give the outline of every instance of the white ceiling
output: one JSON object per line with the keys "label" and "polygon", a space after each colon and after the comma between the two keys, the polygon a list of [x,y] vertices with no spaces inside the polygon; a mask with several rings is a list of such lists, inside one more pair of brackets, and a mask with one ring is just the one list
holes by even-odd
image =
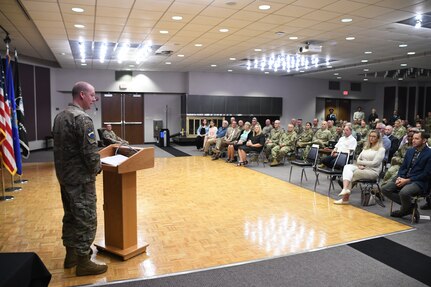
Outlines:
{"label": "white ceiling", "polygon": [[[10,33],[12,49],[16,47],[20,55],[35,58],[66,68],[93,69],[132,69],[150,71],[200,71],[246,73],[263,73],[260,69],[247,71],[244,59],[252,59],[281,53],[294,54],[308,41],[322,44],[322,52],[317,56],[331,59],[332,68],[311,68],[302,73],[291,71],[295,76],[331,79],[336,79],[335,73],[344,80],[363,81],[363,68],[368,68],[367,77],[370,82],[380,82],[388,79],[375,78],[372,72],[399,69],[402,63],[410,67],[431,69],[431,29],[414,27],[395,23],[420,13],[431,12],[431,0],[275,0],[271,1],[253,0],[56,0],[0,0],[0,24]],[[87,66],[81,66],[81,59],[73,59],[70,41],[101,42],[144,44],[150,41],[155,45],[161,46],[158,51],[172,50],[173,54],[169,56],[153,55],[139,65],[131,60],[118,64],[115,58],[102,63],[97,59],[86,59]],[[85,9],[83,13],[72,12],[73,6]],[[257,8],[264,3],[272,7],[264,11]],[[174,21],[171,17],[176,15],[184,17],[181,21]],[[284,76],[288,74],[284,71],[268,73]],[[349,23],[341,23],[342,18],[354,19]],[[226,34],[218,31],[222,28],[230,29]],[[86,28],[80,29],[73,26],[80,23]],[[356,40],[346,41],[347,36],[353,36]],[[407,44],[407,48],[398,48],[401,43]],[[161,34],[160,30],[167,30],[169,34]],[[24,8],[30,19],[24,13],[19,4]],[[196,47],[195,43],[201,43],[203,47]],[[298,40],[289,40],[295,35]],[[364,51],[373,51],[367,56]],[[406,55],[413,50],[415,55]],[[254,52],[257,47],[262,52]],[[369,63],[361,63],[365,58]],[[283,36],[275,33],[284,32]]]}

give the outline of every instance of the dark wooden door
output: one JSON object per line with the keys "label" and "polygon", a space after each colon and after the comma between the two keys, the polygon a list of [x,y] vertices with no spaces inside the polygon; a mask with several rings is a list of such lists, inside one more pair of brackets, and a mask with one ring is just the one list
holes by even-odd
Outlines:
{"label": "dark wooden door", "polygon": [[341,120],[346,121],[351,121],[350,112],[350,107],[351,103],[350,100],[344,99],[325,99],[325,118],[328,113],[329,115],[329,109],[332,108],[334,109],[334,114],[335,114],[337,118],[337,122]]}

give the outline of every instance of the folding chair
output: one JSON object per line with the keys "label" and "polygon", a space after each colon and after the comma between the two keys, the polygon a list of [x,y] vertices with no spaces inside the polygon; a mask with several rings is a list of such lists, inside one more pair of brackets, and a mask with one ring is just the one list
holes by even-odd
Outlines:
{"label": "folding chair", "polygon": [[258,166],[260,161],[261,161],[264,168],[265,166],[265,162],[266,156],[263,149],[259,152],[254,151],[250,151],[247,155],[248,160],[250,163],[255,162],[256,162]]}
{"label": "folding chair", "polygon": [[372,180],[368,179],[363,179],[355,181],[354,183],[358,184],[361,191],[361,199],[364,198],[366,193],[371,193],[373,189],[374,186],[376,186],[378,190],[378,192],[376,195],[376,203],[383,207],[385,207],[384,202],[383,204],[384,199],[384,195],[381,191],[380,185],[380,181],[383,179],[385,172],[385,161],[382,162],[382,167],[379,175],[377,179]]}
{"label": "folding chair", "polygon": [[350,154],[347,152],[339,152],[332,168],[324,167],[317,167],[315,171],[316,179],[314,187],[314,191],[315,191],[320,173],[327,174],[330,178],[330,182],[328,192],[328,196],[329,196],[331,188],[335,189],[333,181],[334,181],[334,178],[339,177],[342,175],[343,169],[345,165],[349,162]]}
{"label": "folding chair", "polygon": [[295,160],[291,161],[291,165],[289,178],[289,182],[291,182],[291,178],[293,166],[298,166],[302,168],[301,173],[301,185],[302,183],[304,175],[307,181],[308,181],[305,171],[305,168],[310,167],[315,168],[317,163],[319,147],[319,145],[312,145],[312,146],[306,159],[304,160]]}

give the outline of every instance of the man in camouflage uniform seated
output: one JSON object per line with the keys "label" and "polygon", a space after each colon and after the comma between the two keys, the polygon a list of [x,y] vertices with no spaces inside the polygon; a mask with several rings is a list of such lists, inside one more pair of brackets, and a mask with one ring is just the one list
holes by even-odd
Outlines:
{"label": "man in camouflage uniform seated", "polygon": [[321,148],[328,146],[328,143],[332,136],[331,132],[327,129],[327,123],[326,121],[322,121],[320,129],[316,131],[316,132],[313,137],[311,144],[307,146],[304,152],[304,159],[307,157],[309,152],[311,148],[311,145],[316,144]]}
{"label": "man in camouflage uniform seated", "polygon": [[358,135],[360,135],[360,141],[358,141],[358,144],[355,152],[357,156],[358,155],[362,152],[362,151],[364,143],[368,140],[368,134],[370,131],[370,130],[365,121],[366,120],[362,120],[360,124],[360,127],[356,129],[357,136]]}
{"label": "man in camouflage uniform seated", "polygon": [[401,120],[396,120],[394,124],[393,132],[392,134],[400,140],[406,135],[407,131],[405,127],[401,125]]}
{"label": "man in camouflage uniform seated", "polygon": [[111,144],[117,144],[115,143],[122,144],[120,143],[128,144],[128,142],[122,139],[118,136],[115,133],[112,129],[112,125],[110,124],[106,124],[106,127],[104,131],[103,132],[103,142],[108,145]]}
{"label": "man in camouflage uniform seated", "polygon": [[281,121],[278,120],[274,121],[274,127],[271,131],[269,136],[265,143],[264,150],[266,157],[265,161],[268,162],[269,158],[270,160],[271,151],[274,147],[278,145],[282,135],[284,133],[281,127],[280,126],[280,122]]}
{"label": "man in camouflage uniform seated", "polygon": [[431,133],[431,112],[429,111],[428,110],[427,116],[424,121],[425,129],[426,132]]}
{"label": "man in camouflage uniform seated", "polygon": [[281,161],[286,155],[295,151],[295,148],[297,136],[296,131],[295,133],[293,124],[289,124],[288,127],[287,132],[283,133],[280,140],[278,145],[273,148],[272,149],[271,153],[272,161],[270,166],[275,166],[279,165]]}
{"label": "man in camouflage uniform seated", "polygon": [[327,128],[331,133],[333,138],[335,136],[336,132],[336,126],[334,126],[334,121],[332,120],[328,120],[327,123]]}
{"label": "man in camouflage uniform seated", "polygon": [[405,155],[408,149],[412,147],[412,141],[414,133],[415,132],[409,132],[407,135],[407,143],[403,145],[397,150],[392,158],[390,167],[386,172],[385,174],[381,185],[383,185],[390,181],[397,176],[399,170],[401,165],[402,165]]}

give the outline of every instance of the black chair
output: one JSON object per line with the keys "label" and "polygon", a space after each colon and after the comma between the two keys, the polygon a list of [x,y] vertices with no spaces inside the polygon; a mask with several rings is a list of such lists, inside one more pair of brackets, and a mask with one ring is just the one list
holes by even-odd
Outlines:
{"label": "black chair", "polygon": [[265,153],[262,148],[262,150],[259,152],[255,151],[251,151],[246,154],[249,162],[251,163],[254,162],[259,166],[259,164],[261,161],[264,168],[265,166],[265,161],[266,157]]}
{"label": "black chair", "polygon": [[307,181],[308,181],[305,171],[305,168],[310,167],[315,168],[315,167],[317,163],[319,147],[318,145],[313,145],[310,150],[305,160],[295,160],[291,161],[291,165],[289,178],[289,182],[291,182],[291,178],[293,166],[298,166],[302,168],[301,175],[301,185],[303,180],[304,175]]}
{"label": "black chair", "polygon": [[105,147],[109,145],[109,142],[108,144],[106,143],[104,138],[103,133],[105,129],[106,128],[101,128],[97,129],[97,130],[99,138],[98,145],[100,147]]}
{"label": "black chair", "polygon": [[329,196],[331,188],[335,189],[334,185],[334,181],[336,177],[340,177],[342,174],[344,166],[349,162],[350,154],[351,153],[345,152],[339,152],[333,165],[332,168],[326,167],[317,167],[315,172],[316,178],[315,184],[314,186],[314,190],[315,192],[316,188],[319,178],[320,173],[327,174],[330,178],[330,182],[328,192],[328,196]]}
{"label": "black chair", "polygon": [[358,184],[359,187],[361,191],[361,204],[364,205],[364,203],[362,199],[365,199],[367,194],[371,194],[374,187],[375,186],[376,186],[378,191],[375,195],[376,203],[383,207],[385,207],[384,202],[383,204],[384,199],[384,195],[381,191],[380,185],[380,181],[384,178],[384,175],[386,171],[386,161],[383,161],[381,170],[377,179],[372,180],[370,179],[361,179],[351,183],[354,184]]}

